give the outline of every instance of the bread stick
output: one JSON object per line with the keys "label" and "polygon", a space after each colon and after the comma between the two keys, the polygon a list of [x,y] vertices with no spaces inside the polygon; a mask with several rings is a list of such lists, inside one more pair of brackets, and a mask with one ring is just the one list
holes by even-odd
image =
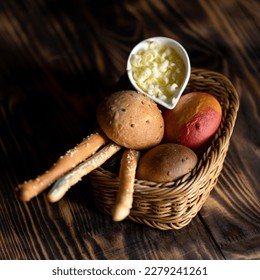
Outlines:
{"label": "bread stick", "polygon": [[103,145],[109,140],[104,133],[100,132],[95,133],[91,134],[87,137],[80,143],[70,150],[64,155],[60,157],[57,161],[51,168],[41,175],[36,178],[23,183],[24,184],[19,185],[18,192],[19,198],[24,201],[28,201],[50,186],[54,182],[60,177],[73,168],[81,162],[93,154]]}
{"label": "bread stick", "polygon": [[69,189],[70,187],[74,185],[81,180],[81,178],[100,166],[108,159],[122,148],[118,145],[112,142],[108,144],[103,148],[91,157],[80,164],[72,170],[59,179],[53,186],[49,192],[47,197],[50,202],[56,202],[60,200],[65,194]]}
{"label": "bread stick", "polygon": [[133,200],[134,184],[136,170],[138,161],[140,156],[140,152],[132,149],[125,150],[121,160],[120,172],[119,173],[120,184],[117,196],[116,203],[112,211],[112,217],[113,221],[120,221],[126,218],[129,214],[132,207]]}

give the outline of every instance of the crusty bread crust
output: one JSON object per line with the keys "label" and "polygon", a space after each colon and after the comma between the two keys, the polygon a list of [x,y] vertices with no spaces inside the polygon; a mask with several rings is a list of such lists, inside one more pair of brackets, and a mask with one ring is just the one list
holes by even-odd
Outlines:
{"label": "crusty bread crust", "polygon": [[142,94],[135,91],[119,91],[110,95],[101,102],[97,110],[97,120],[100,127],[111,140],[120,145],[130,149],[134,149],[138,150],[147,149],[157,145],[161,142],[164,132],[164,122],[162,114],[157,105],[154,101]]}

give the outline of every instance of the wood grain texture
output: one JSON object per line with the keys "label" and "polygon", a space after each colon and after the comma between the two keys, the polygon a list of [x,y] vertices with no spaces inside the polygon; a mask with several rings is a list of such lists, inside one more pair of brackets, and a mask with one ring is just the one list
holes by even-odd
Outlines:
{"label": "wood grain texture", "polygon": [[[66,1],[29,0],[21,1],[0,1],[0,216],[0,259],[260,259],[260,187],[259,174],[260,152],[260,119],[259,115],[260,87],[260,3],[256,0],[183,1],[179,0],[162,0],[90,1],[86,0]],[[220,72],[228,77],[239,93],[240,107],[228,154],[218,182],[201,211],[186,228],[175,231],[162,231],[149,228],[126,220],[120,223],[113,223],[110,217],[98,212],[93,204],[91,187],[87,177],[71,189],[61,201],[50,205],[43,193],[28,203],[19,202],[15,191],[19,183],[35,177],[51,166],[58,157],[79,142],[96,127],[95,110],[99,101],[114,89],[117,82],[125,71],[127,57],[132,47],[142,39],[159,35],[168,36],[175,39],[184,45],[190,56],[192,66]]]}

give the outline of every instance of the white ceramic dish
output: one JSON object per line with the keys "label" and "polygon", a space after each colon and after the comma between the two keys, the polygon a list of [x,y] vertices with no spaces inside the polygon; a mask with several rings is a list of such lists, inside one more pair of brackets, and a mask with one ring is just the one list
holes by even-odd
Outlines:
{"label": "white ceramic dish", "polygon": [[[127,62],[127,74],[130,81],[134,88],[139,92],[144,94],[155,101],[157,103],[169,109],[173,109],[177,103],[185,88],[189,80],[191,70],[189,57],[186,51],[182,45],[177,41],[170,38],[164,37],[153,37],[144,40],[137,44],[132,50],[129,55]],[[174,92],[172,96],[165,98],[159,98],[154,96],[146,91],[140,87],[136,81],[133,76],[133,66],[131,62],[132,55],[138,55],[142,51],[146,50],[147,45],[152,42],[158,42],[175,50],[175,51],[179,56],[183,62],[185,70],[184,71],[184,77],[182,83],[178,85],[177,89]]]}

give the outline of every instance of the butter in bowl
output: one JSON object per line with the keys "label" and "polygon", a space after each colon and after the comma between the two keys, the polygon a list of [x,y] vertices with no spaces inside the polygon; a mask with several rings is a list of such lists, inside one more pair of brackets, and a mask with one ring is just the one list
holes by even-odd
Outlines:
{"label": "butter in bowl", "polygon": [[127,61],[127,74],[130,81],[133,86],[137,91],[146,95],[159,104],[168,109],[173,109],[177,103],[185,88],[190,78],[190,62],[188,54],[182,45],[175,40],[165,37],[153,37],[144,40],[137,44],[131,51]]}

